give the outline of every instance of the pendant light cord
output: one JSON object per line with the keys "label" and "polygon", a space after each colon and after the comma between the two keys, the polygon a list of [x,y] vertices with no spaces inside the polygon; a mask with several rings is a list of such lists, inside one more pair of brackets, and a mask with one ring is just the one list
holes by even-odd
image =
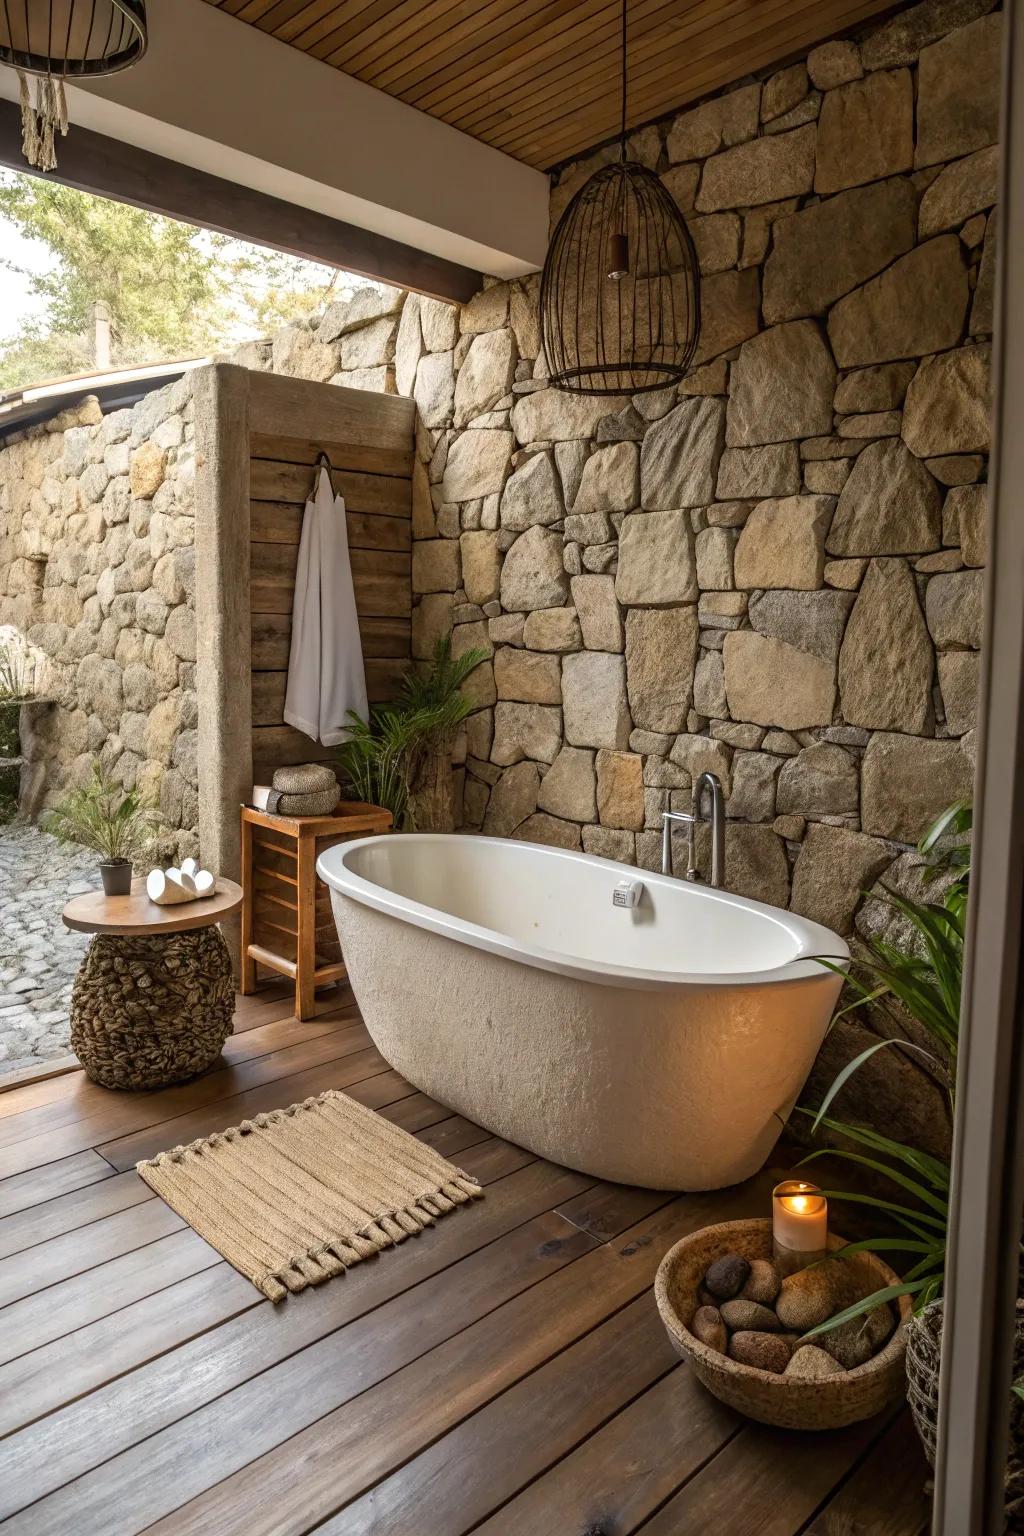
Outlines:
{"label": "pendant light cord", "polygon": [[620,158],[623,164],[626,160],[626,128],[627,106],[627,0],[622,0],[622,21],[621,28],[622,50],[621,125],[620,136]]}

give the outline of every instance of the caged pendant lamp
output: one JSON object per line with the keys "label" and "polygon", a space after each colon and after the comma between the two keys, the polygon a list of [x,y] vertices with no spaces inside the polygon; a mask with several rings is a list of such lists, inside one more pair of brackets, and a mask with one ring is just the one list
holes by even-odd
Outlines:
{"label": "caged pendant lamp", "polygon": [[622,104],[620,160],[597,171],[568,204],[554,231],[543,270],[540,294],[542,332],[551,385],[565,390],[594,395],[623,395],[661,389],[682,379],[694,358],[700,331],[699,267],[692,239],[679,209],[656,174],[626,156],[627,59],[627,0],[622,3]]}
{"label": "caged pendant lamp", "polygon": [[[29,165],[44,171],[56,167],[55,135],[67,133],[68,123],[64,81],[108,76],[135,64],[145,52],[148,41],[145,0],[0,0],[0,62],[14,68],[19,76],[23,135],[22,148]],[[29,76],[36,77],[35,102],[31,95]]]}

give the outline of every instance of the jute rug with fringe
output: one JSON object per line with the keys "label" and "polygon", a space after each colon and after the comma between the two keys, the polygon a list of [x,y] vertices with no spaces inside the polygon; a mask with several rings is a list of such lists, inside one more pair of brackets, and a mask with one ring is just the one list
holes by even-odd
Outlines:
{"label": "jute rug with fringe", "polygon": [[272,1301],[322,1282],[433,1224],[434,1219],[483,1194],[478,1183],[422,1142],[340,1092],[330,1091],[281,1110],[259,1115],[225,1131],[163,1153],[136,1166],[139,1174],[185,1221]]}

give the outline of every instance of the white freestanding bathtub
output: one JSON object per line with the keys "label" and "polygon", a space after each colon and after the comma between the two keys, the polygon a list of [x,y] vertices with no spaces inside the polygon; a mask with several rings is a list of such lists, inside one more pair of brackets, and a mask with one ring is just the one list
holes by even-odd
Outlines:
{"label": "white freestanding bathtub", "polygon": [[[369,1032],[384,1057],[416,1087],[486,1128],[547,1158],[609,1180],[674,1190],[715,1189],[741,1180],[760,1169],[798,1095],[823,1039],[840,986],[839,978],[811,957],[848,958],[847,945],[830,930],[774,907],[595,857],[517,841],[474,836],[413,834],[371,837],[335,846],[322,854],[316,867],[328,886],[353,989]],[[623,880],[643,882],[639,903],[631,910],[613,904],[613,891]]]}

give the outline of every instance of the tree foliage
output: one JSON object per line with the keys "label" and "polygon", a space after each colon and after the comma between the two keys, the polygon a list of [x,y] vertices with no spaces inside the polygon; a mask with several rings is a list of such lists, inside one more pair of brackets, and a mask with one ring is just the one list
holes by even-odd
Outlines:
{"label": "tree foliage", "polygon": [[0,350],[0,389],[93,367],[92,313],[95,300],[106,301],[112,316],[112,360],[115,365],[148,362],[229,347],[317,309],[325,302],[340,275],[332,270],[76,190],[42,178],[8,172],[0,178],[0,218],[14,226],[22,236],[45,245],[52,259],[47,271],[27,273],[30,291],[44,305],[44,319],[25,319]]}

